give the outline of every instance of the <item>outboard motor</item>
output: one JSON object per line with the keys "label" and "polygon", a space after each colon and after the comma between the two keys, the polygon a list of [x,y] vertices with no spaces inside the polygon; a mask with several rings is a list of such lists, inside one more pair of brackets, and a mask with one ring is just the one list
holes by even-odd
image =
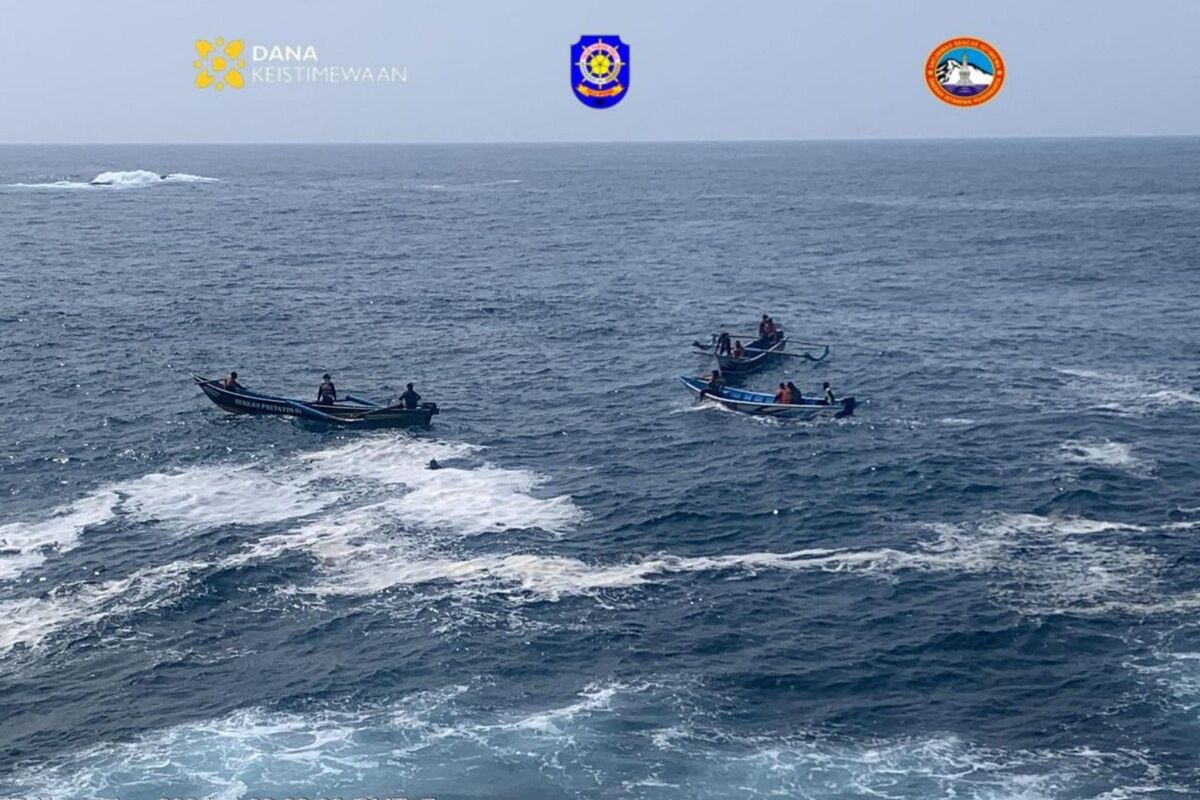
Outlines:
{"label": "outboard motor", "polygon": [[856,401],[854,397],[844,397],[841,401],[842,409],[834,415],[836,419],[852,416],[856,407]]}
{"label": "outboard motor", "polygon": [[421,408],[425,409],[430,410],[432,414],[438,414],[439,412],[437,404],[434,402],[421,402]]}

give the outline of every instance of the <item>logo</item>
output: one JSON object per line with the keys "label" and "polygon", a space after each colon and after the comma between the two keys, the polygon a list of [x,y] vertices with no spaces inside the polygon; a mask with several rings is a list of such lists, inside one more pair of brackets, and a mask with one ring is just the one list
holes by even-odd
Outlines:
{"label": "logo", "polygon": [[212,42],[202,39],[195,40],[195,49],[198,57],[192,64],[198,72],[193,85],[198,89],[212,88],[219,91],[228,86],[238,90],[245,86],[245,79],[241,71],[246,68],[246,61],[241,58],[245,49],[244,41],[239,39],[226,43],[222,37],[216,37]]}
{"label": "logo", "polygon": [[194,44],[196,56],[192,63],[196,73],[193,84],[197,89],[244,89],[248,83],[269,84],[404,84],[408,81],[407,67],[384,64],[361,64],[327,63],[319,57],[316,46],[308,43],[292,44],[248,44],[242,39],[227,41],[220,36],[211,40],[197,39]]}
{"label": "logo", "polygon": [[1004,63],[998,51],[985,41],[974,38],[954,38],[944,42],[934,49],[926,62],[925,75],[927,85],[936,97],[946,103],[963,107],[980,105],[994,98],[1003,84],[1006,72]]}
{"label": "logo", "polygon": [[570,49],[572,89],[576,97],[587,106],[600,109],[614,106],[622,100],[628,92],[629,76],[629,46],[621,42],[620,36],[582,36]]}

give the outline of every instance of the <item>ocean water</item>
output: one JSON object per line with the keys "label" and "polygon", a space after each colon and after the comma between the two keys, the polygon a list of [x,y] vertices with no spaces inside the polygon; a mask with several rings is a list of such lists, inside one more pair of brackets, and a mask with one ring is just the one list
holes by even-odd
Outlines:
{"label": "ocean water", "polygon": [[[1200,217],[1200,139],[475,146],[0,147],[0,614],[0,795],[81,798],[396,796],[450,798],[1185,798],[1200,795],[1200,516],[1197,221]],[[765,310],[798,338],[832,343],[827,362],[787,361],[749,385],[792,380],[808,393],[825,381],[865,402],[851,420],[781,423],[694,405],[676,378],[708,367],[688,346],[720,326],[750,327]],[[342,389],[385,399],[410,382],[444,409],[429,432],[318,431],[283,419],[227,417],[197,392],[189,377],[233,370],[251,387],[308,396],[328,370]]]}

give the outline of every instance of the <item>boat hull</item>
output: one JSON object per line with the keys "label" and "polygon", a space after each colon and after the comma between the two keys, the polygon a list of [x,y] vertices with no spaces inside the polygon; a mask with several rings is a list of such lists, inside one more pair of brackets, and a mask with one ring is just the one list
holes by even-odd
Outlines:
{"label": "boat hull", "polygon": [[857,405],[855,398],[846,397],[831,405],[817,399],[804,399],[800,403],[784,404],[775,403],[773,395],[727,387],[723,389],[720,395],[714,395],[706,391],[707,380],[702,378],[680,377],[681,381],[695,397],[718,404],[728,409],[752,415],[804,419],[823,417],[843,418],[852,415]]}
{"label": "boat hull", "polygon": [[202,392],[217,406],[230,414],[292,417],[316,423],[360,427],[421,427],[430,425],[438,410],[436,404],[427,403],[415,409],[390,407],[354,399],[331,404],[315,403],[268,395],[250,390],[232,391],[226,389],[217,381],[194,377]]}
{"label": "boat hull", "polygon": [[727,378],[739,377],[757,372],[777,360],[776,355],[784,351],[787,341],[786,337],[782,337],[776,342],[769,344],[759,340],[752,343],[749,347],[757,349],[761,347],[761,351],[738,358],[732,356],[720,355],[716,357],[718,366]]}

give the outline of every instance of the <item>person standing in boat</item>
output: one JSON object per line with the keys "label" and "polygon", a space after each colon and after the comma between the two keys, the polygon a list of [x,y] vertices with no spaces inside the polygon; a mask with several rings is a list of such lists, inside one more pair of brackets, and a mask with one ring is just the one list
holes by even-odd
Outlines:
{"label": "person standing in boat", "polygon": [[231,371],[227,377],[222,382],[223,387],[227,390],[236,392],[245,391],[245,389],[237,380],[237,371]]}
{"label": "person standing in boat", "polygon": [[731,338],[729,333],[725,331],[722,331],[717,338],[716,347],[716,355],[729,355],[731,351]]}
{"label": "person standing in boat", "polygon": [[399,397],[406,410],[413,410],[417,408],[421,397],[414,389],[414,384],[410,382],[406,387],[406,391]]}
{"label": "person standing in boat", "polygon": [[774,402],[777,404],[786,405],[792,403],[792,395],[791,391],[786,384],[781,382],[777,392],[774,397]]}
{"label": "person standing in boat", "polygon": [[831,388],[829,382],[824,382],[823,385],[822,402],[826,405],[834,405],[836,402],[835,394]]}
{"label": "person standing in boat", "polygon": [[795,404],[800,404],[803,399],[801,391],[795,386],[793,382],[787,381],[786,386],[790,393],[790,403]]}
{"label": "person standing in boat", "polygon": [[710,395],[714,397],[720,397],[723,391],[724,383],[720,370],[713,370],[709,380],[705,387],[701,391],[698,400],[703,400],[706,395]]}
{"label": "person standing in boat", "polygon": [[321,404],[334,404],[337,400],[337,396],[336,389],[329,373],[325,373],[322,377],[322,382],[319,387],[318,392],[318,398],[317,402]]}

